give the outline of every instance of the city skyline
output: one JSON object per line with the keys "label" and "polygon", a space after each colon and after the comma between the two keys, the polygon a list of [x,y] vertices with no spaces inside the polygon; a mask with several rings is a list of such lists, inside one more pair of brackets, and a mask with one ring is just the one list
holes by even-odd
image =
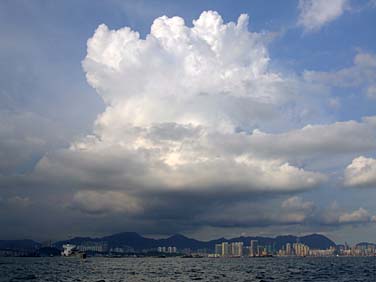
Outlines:
{"label": "city skyline", "polygon": [[20,240],[0,241],[0,257],[20,257],[27,256],[31,257],[48,256],[74,256],[79,255],[85,258],[89,256],[94,257],[108,256],[113,257],[162,257],[171,256],[189,258],[233,258],[256,257],[331,257],[335,256],[354,257],[376,257],[376,243],[361,242],[351,246],[347,243],[339,244],[320,234],[312,234],[301,237],[289,235],[281,235],[274,238],[260,237],[242,237],[227,239],[222,238],[206,242],[202,242],[176,234],[165,239],[153,239],[145,237],[133,232],[125,232],[100,238],[78,237],[63,241],[53,242],[49,240],[41,243],[28,240]]}
{"label": "city skyline", "polygon": [[337,242],[375,242],[376,226],[376,45],[376,2],[372,0],[325,0],[250,1],[122,1],[0,1],[0,221],[0,239],[58,240],[75,234],[98,236],[133,230],[155,237],[164,237],[168,234],[181,234],[202,240],[239,235],[274,236],[278,234],[325,234]]}

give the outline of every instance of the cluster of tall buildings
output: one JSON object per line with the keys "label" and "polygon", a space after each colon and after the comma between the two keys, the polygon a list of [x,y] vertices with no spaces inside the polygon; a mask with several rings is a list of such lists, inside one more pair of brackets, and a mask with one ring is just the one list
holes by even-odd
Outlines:
{"label": "cluster of tall buildings", "polygon": [[[327,249],[311,249],[308,245],[301,243],[298,239],[295,243],[289,242],[283,245],[271,240],[270,241],[264,240],[260,241],[256,240],[250,240],[248,244],[244,242],[238,241],[230,242],[226,241],[215,244],[214,249],[214,254],[212,246],[207,246],[207,248],[197,249],[183,248],[179,249],[175,246],[162,246],[151,248],[136,250],[131,246],[123,244],[111,245],[106,241],[101,241],[85,240],[76,245],[77,250],[98,256],[105,255],[116,255],[125,256],[136,253],[145,254],[159,252],[162,256],[170,254],[175,255],[181,254],[182,255],[214,257],[256,257],[279,256],[292,256],[301,257],[312,256],[316,257],[339,256],[376,256],[376,244],[363,242],[353,246],[349,246],[348,244],[333,246]],[[17,252],[12,252],[8,248],[0,251],[0,256],[21,256],[25,255],[22,249]],[[47,241],[42,243],[40,247],[55,247],[51,241]],[[33,250],[26,253],[36,253]]]}
{"label": "cluster of tall buildings", "polygon": [[250,245],[248,249],[248,255],[252,257],[266,256],[271,255],[274,253],[274,246],[268,245],[264,246],[260,245],[259,244],[257,240],[251,240],[250,243]]}
{"label": "cluster of tall buildings", "polygon": [[338,255],[345,256],[376,256],[376,245],[374,244],[363,243],[350,247],[346,242],[345,245],[339,245],[337,249],[338,253]]}
{"label": "cluster of tall buildings", "polygon": [[233,257],[252,256],[250,257],[266,256],[273,255],[275,247],[270,245],[264,246],[259,245],[257,240],[251,240],[250,245],[246,246],[241,242],[224,242],[215,245],[215,257]]}
{"label": "cluster of tall buildings", "polygon": [[252,257],[269,256],[274,254],[275,252],[275,245],[260,245],[258,241],[259,240],[251,240],[250,243],[249,247],[246,247],[246,252],[245,252],[248,256]]}
{"label": "cluster of tall buildings", "polygon": [[129,253],[134,253],[135,251],[136,250],[132,247],[125,245],[121,246],[118,246],[110,248],[109,251],[111,253],[116,253],[120,254]]}
{"label": "cluster of tall buildings", "polygon": [[84,241],[76,246],[77,250],[85,252],[102,253],[120,253],[118,254],[125,253],[131,253],[135,252],[134,248],[129,246],[123,245],[114,247],[110,247],[108,243],[104,241],[93,242],[91,241]]}
{"label": "cluster of tall buildings", "polygon": [[253,257],[270,256],[275,253],[275,245],[269,245],[263,246],[259,244],[257,240],[251,240],[249,246],[245,246],[242,242],[230,242],[232,243],[224,242],[215,245],[215,252],[214,257],[239,257],[248,256]]}
{"label": "cluster of tall buildings", "polygon": [[217,244],[215,246],[215,254],[216,256],[229,257],[239,257],[243,256],[243,242],[234,242],[230,243],[226,242],[221,242],[223,243]]}
{"label": "cluster of tall buildings", "polygon": [[[89,242],[84,242],[76,246],[79,251],[89,252],[102,253],[119,253],[117,254],[126,253],[131,253],[135,252],[134,248],[133,248],[129,246],[120,246],[112,247],[110,248],[107,242],[95,242],[87,241]],[[175,246],[169,246],[167,247],[165,246],[161,246],[156,249],[152,249],[142,250],[146,252],[149,251],[153,251],[157,250],[157,252],[164,253],[169,253],[171,254],[179,252]]]}
{"label": "cluster of tall buildings", "polygon": [[177,248],[175,246],[163,247],[162,248],[161,246],[157,248],[157,251],[161,253],[168,253],[172,254],[173,253],[177,253]]}
{"label": "cluster of tall buildings", "polygon": [[[224,242],[215,245],[215,253],[210,257],[243,257],[247,256],[252,257],[263,257],[275,255],[280,256],[296,256],[300,257],[311,256],[330,256],[338,254],[337,250],[335,247],[325,250],[310,249],[309,246],[299,242],[295,243],[288,243],[282,246],[282,248],[278,250],[276,249],[275,244],[271,245],[260,245],[257,240],[251,240],[249,246],[245,246],[242,242]],[[355,255],[374,254],[376,250],[371,248],[374,246],[370,246],[367,248],[363,248],[362,252],[359,251],[359,248],[352,251],[352,252],[357,254]]]}
{"label": "cluster of tall buildings", "polygon": [[279,250],[278,253],[279,256],[302,256],[300,257],[309,256],[310,254],[310,248],[306,245],[301,243],[297,243],[291,244],[292,243],[288,243],[282,247],[283,248]]}
{"label": "cluster of tall buildings", "polygon": [[84,242],[79,245],[77,245],[77,249],[80,251],[88,252],[88,251],[101,253],[105,253],[109,251],[109,247],[107,242],[94,242],[88,241],[90,242]]}
{"label": "cluster of tall buildings", "polygon": [[[310,249],[309,246],[299,242],[293,243],[287,243],[278,250],[275,245],[260,245],[257,240],[251,240],[248,246],[241,242],[222,242],[215,245],[214,255],[210,249],[195,250],[193,253],[190,249],[178,249],[174,246],[161,246],[157,248],[144,250],[146,253],[151,251],[168,254],[175,254],[179,253],[186,254],[198,254],[203,256],[220,257],[262,257],[275,255],[280,256],[299,256],[297,257],[314,256],[318,257],[321,256],[376,256],[376,245],[363,243],[351,247],[346,244],[326,249]],[[79,251],[90,252],[101,254],[109,253],[124,254],[136,252],[131,246],[125,246],[109,247],[108,243],[99,241],[98,242],[86,241],[76,246]]]}
{"label": "cluster of tall buildings", "polygon": [[232,243],[224,242],[215,245],[215,257],[239,257],[248,256],[252,257],[267,256],[271,256],[274,252],[275,247],[270,245],[264,246],[259,245],[257,240],[251,240],[250,245],[246,246],[241,242],[230,242]]}

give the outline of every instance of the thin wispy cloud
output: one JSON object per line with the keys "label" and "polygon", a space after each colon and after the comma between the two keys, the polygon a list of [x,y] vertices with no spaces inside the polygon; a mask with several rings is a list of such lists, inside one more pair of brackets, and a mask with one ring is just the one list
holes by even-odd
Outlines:
{"label": "thin wispy cloud", "polygon": [[323,26],[328,24],[336,19],[342,15],[346,10],[350,8],[350,4],[348,0],[334,0],[330,1],[320,0],[299,0],[299,10],[300,12],[298,20],[298,25],[302,26],[307,32],[312,32],[320,30]]}

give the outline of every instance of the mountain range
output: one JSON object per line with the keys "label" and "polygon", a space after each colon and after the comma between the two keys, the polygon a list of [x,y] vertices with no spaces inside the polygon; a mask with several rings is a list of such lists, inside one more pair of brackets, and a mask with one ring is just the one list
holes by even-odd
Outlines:
{"label": "mountain range", "polygon": [[38,242],[32,240],[26,239],[24,240],[0,240],[0,249],[4,249],[21,250],[35,250],[40,248],[41,246],[42,245]]}
{"label": "mountain range", "polygon": [[106,242],[110,248],[126,246],[131,247],[135,250],[138,251],[160,247],[176,246],[179,249],[187,249],[196,250],[201,249],[214,250],[215,244],[226,242],[243,242],[244,246],[249,246],[251,240],[257,240],[259,245],[274,245],[276,249],[280,249],[284,245],[288,243],[294,244],[292,243],[300,242],[307,245],[313,249],[326,249],[336,246],[335,242],[323,235],[315,234],[299,237],[290,235],[273,237],[263,237],[259,236],[253,237],[248,236],[246,237],[243,236],[230,239],[220,238],[215,240],[205,241],[201,241],[178,234],[172,236],[164,239],[153,239],[144,237],[134,232],[125,232],[99,238],[81,237],[76,237],[69,240],[57,242],[53,245],[59,247],[68,242],[76,245],[80,245],[84,243],[95,242]]}
{"label": "mountain range", "polygon": [[[187,249],[196,250],[201,249],[214,250],[215,244],[226,242],[243,242],[245,246],[249,246],[251,240],[257,240],[259,245],[269,245],[274,246],[277,250],[288,243],[294,244],[292,243],[300,242],[307,245],[312,249],[326,249],[337,246],[334,242],[325,236],[320,234],[313,234],[300,237],[290,235],[286,235],[274,237],[264,237],[258,236],[254,237],[248,236],[247,237],[243,236],[230,239],[223,238],[207,241],[202,241],[190,238],[183,235],[177,234],[164,239],[155,239],[144,237],[135,232],[123,232],[98,238],[84,237],[75,237],[68,240],[55,242],[53,245],[58,248],[61,248],[63,244],[69,243],[77,245],[95,243],[107,243],[110,248],[115,247],[130,247],[137,251],[148,249],[154,249],[161,246],[162,247],[174,246],[180,249]],[[0,240],[0,249],[36,249],[41,247],[40,243],[30,240]]]}

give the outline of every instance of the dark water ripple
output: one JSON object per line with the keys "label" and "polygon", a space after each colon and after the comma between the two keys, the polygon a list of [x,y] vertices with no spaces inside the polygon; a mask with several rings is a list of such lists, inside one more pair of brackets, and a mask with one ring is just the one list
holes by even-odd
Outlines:
{"label": "dark water ripple", "polygon": [[251,282],[284,281],[288,282],[301,281],[323,281],[354,282],[358,281],[367,282],[376,282],[376,257],[362,258],[335,258],[255,258],[233,259],[195,259],[173,258],[89,258],[83,261],[75,258],[0,258],[0,282],[46,281],[103,282],[114,282],[127,281],[131,282],[146,281],[160,282],[179,281],[238,281]]}

